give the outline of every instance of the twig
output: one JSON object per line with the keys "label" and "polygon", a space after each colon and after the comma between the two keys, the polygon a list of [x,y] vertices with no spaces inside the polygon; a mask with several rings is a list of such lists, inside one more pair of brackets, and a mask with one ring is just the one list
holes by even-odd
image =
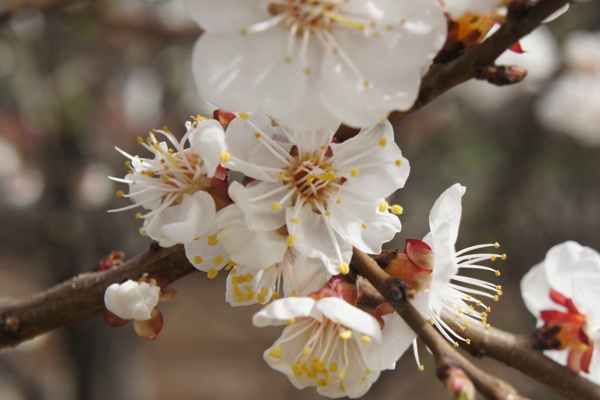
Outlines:
{"label": "twig", "polygon": [[438,373],[451,367],[457,367],[463,370],[472,381],[479,392],[489,399],[496,400],[514,400],[520,398],[513,387],[501,380],[482,371],[457,352],[436,330],[432,325],[428,323],[404,296],[402,286],[403,282],[398,278],[392,277],[386,273],[366,254],[354,248],[352,260],[352,265],[381,293],[432,352],[436,360]]}
{"label": "twig", "polygon": [[164,275],[172,282],[195,271],[194,267],[187,261],[182,245],[166,248],[162,248],[153,243],[149,249],[121,266],[107,271],[86,273],[80,275],[42,292],[23,299],[0,304],[0,348],[11,346],[56,328],[68,325],[95,317],[104,311],[104,290],[112,283],[119,283],[127,279],[138,279],[146,272],[151,276],[158,274]]}
{"label": "twig", "polygon": [[[471,340],[470,346],[462,348],[477,356],[488,356],[504,363],[549,386],[569,400],[600,400],[600,387],[576,373],[546,357],[543,353],[534,349],[532,337],[523,335],[515,335],[495,328],[485,329],[471,325],[464,331],[459,333]],[[454,326],[452,323],[447,325]]]}

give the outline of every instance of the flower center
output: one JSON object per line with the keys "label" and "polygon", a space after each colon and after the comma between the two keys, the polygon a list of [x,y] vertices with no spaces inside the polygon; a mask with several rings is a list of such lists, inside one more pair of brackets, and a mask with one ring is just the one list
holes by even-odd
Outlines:
{"label": "flower center", "polygon": [[297,25],[297,33],[300,34],[307,30],[316,29],[330,29],[333,22],[336,21],[358,29],[363,29],[363,25],[359,23],[342,16],[341,6],[339,1],[292,0],[285,0],[280,2],[274,2],[270,3],[268,8],[270,13],[275,16],[281,14],[285,15],[286,28],[291,29],[293,25]]}
{"label": "flower center", "polygon": [[317,201],[324,204],[329,195],[334,189],[330,184],[339,182],[340,178],[336,177],[335,173],[332,169],[326,157],[313,155],[303,161],[290,165],[288,174],[291,185],[295,186],[298,196],[307,201]]}

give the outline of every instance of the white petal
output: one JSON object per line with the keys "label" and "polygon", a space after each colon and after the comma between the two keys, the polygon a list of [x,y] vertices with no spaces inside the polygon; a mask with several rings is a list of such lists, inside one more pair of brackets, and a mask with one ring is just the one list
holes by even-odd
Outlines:
{"label": "white petal", "polygon": [[253,232],[248,229],[243,213],[238,206],[233,205],[225,208],[220,212],[216,222],[219,229],[219,238],[226,252],[233,261],[255,270],[269,267],[282,261],[285,253],[288,249],[286,238],[276,231],[271,231]]}
{"label": "white petal", "polygon": [[304,317],[310,317],[318,321],[322,321],[322,315],[315,307],[316,302],[312,298],[304,297],[296,297],[292,298],[279,299],[268,305],[254,315],[252,320],[254,325],[258,327],[284,325],[287,320]]}
{"label": "white petal", "polygon": [[397,361],[411,345],[416,335],[412,330],[396,312],[383,316],[385,324],[382,333],[382,348],[386,350],[381,352],[382,358],[382,368],[389,369],[394,369]]}
{"label": "white petal", "polygon": [[106,308],[114,314],[124,319],[147,320],[151,318],[151,313],[158,303],[159,298],[160,288],[156,286],[152,286],[145,282],[140,283],[130,280],[120,284],[112,284],[106,289],[104,297]]}
{"label": "white petal", "polygon": [[[282,187],[281,183],[260,182],[250,187],[245,187],[237,182],[230,184],[229,193],[232,198],[244,213],[248,229],[255,231],[272,231],[277,229],[285,224],[285,208],[291,204],[290,200],[281,201],[287,191],[276,191]],[[282,209],[272,209],[273,203],[281,203]],[[274,193],[254,202],[253,198],[266,195],[270,193]]]}
{"label": "white petal", "polygon": [[351,305],[343,299],[335,297],[326,297],[317,301],[316,308],[326,317],[333,322],[338,323],[361,334],[370,336],[377,343],[381,343],[381,329],[378,322],[374,317],[358,308]]}
{"label": "white petal", "polygon": [[523,299],[527,308],[533,316],[539,319],[541,310],[559,309],[563,308],[559,306],[550,299],[550,286],[546,277],[546,273],[542,262],[529,270],[522,279],[520,286]]}
{"label": "white petal", "polygon": [[459,184],[455,184],[445,191],[436,201],[430,213],[429,218],[430,229],[434,237],[435,242],[436,230],[442,225],[447,224],[448,226],[444,231],[447,236],[442,239],[453,246],[457,239],[462,211],[461,199],[467,188]]}
{"label": "white petal", "polygon": [[[231,159],[226,165],[227,167],[241,172],[250,177],[264,181],[274,182],[278,180],[277,173],[282,169],[286,168],[288,164],[284,156],[290,152],[292,145],[279,127],[273,126],[269,117],[261,113],[252,113],[247,120],[240,117],[235,118],[228,127],[225,140]],[[263,140],[259,140],[257,133],[264,135],[273,140],[268,144]]]}
{"label": "white petal", "polygon": [[209,32],[239,32],[240,29],[271,18],[271,16],[263,0],[185,0],[185,5],[192,19],[205,30]]}
{"label": "white petal", "polygon": [[184,245],[186,256],[189,262],[197,269],[208,273],[211,269],[219,270],[223,268],[231,261],[218,238],[216,227],[212,226],[203,236]]}
{"label": "white petal", "polygon": [[235,110],[264,111],[274,116],[285,114],[299,105],[306,86],[306,76],[298,65],[285,62],[287,33],[281,26],[268,31],[244,36],[237,34],[204,34],[198,41],[193,52],[193,71],[200,93],[209,101],[220,107]]}
{"label": "white petal", "polygon": [[193,152],[197,152],[201,156],[206,168],[208,177],[213,177],[220,162],[220,157],[225,147],[225,137],[223,129],[219,122],[212,119],[200,121],[190,134],[189,138],[190,146]]}
{"label": "white petal", "polygon": [[298,296],[305,296],[323,287],[331,276],[327,271],[323,262],[316,258],[309,258],[300,254],[294,255],[295,261],[291,270],[291,275],[284,278],[284,286],[289,286],[289,290],[287,287],[285,293],[287,297],[291,294],[294,290]]}

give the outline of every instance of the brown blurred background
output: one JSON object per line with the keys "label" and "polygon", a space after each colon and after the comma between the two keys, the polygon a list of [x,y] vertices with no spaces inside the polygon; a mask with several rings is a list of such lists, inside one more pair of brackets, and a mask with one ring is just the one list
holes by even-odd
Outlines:
{"label": "brown blurred background", "polygon": [[[135,139],[154,127],[168,126],[178,135],[184,134],[184,120],[206,109],[198,97],[190,70],[190,51],[200,31],[187,17],[180,1],[109,0],[95,1],[51,0],[28,2],[39,7],[20,7],[21,1],[0,0],[0,298],[24,297],[90,269],[111,250],[123,250],[130,257],[147,248],[149,240],[139,235],[133,213],[107,214],[105,210],[127,205],[113,194],[118,188],[105,177],[125,175],[124,159],[113,149],[115,145],[133,154],[142,152]],[[569,13],[548,25],[555,37],[555,68],[526,90],[512,88],[489,92],[483,83],[456,89],[396,125],[397,140],[412,165],[410,180],[395,200],[405,207],[403,230],[394,245],[402,247],[404,238],[420,238],[428,232],[427,213],[438,195],[456,181],[468,187],[458,248],[498,241],[509,258],[497,266],[504,273],[497,279],[505,294],[489,317],[493,325],[519,334],[533,330],[534,320],[523,307],[518,284],[524,272],[543,259],[550,246],[571,239],[600,250],[600,146],[590,146],[563,132],[550,132],[533,115],[539,96],[564,72],[560,59],[560,43],[571,30],[600,28],[600,3],[576,4]],[[59,330],[13,349],[0,351],[0,399],[98,400],[103,399],[310,399],[319,397],[313,389],[296,390],[283,375],[270,369],[262,359],[262,352],[277,338],[279,328],[254,328],[249,320],[258,307],[232,308],[224,301],[224,274],[211,281],[199,272],[172,285],[180,291],[174,301],[160,306],[166,323],[158,339],[152,342],[137,337],[130,324],[120,328],[108,328],[100,318]],[[418,372],[412,354],[405,354],[394,371],[385,372],[364,399],[445,399],[444,389],[435,377],[431,360],[421,346],[425,372]],[[522,395],[535,399],[562,399],[532,380],[486,358],[477,362],[485,369],[515,384]]]}

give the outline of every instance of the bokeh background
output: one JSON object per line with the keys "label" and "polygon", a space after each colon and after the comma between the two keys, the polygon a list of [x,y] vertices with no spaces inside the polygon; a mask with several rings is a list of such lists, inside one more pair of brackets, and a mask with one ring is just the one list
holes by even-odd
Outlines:
{"label": "bokeh background", "polygon": [[[107,176],[124,176],[126,169],[114,146],[143,155],[135,139],[155,127],[169,126],[176,135],[183,135],[185,119],[207,110],[197,93],[190,69],[190,53],[200,30],[188,19],[180,0],[35,0],[0,0],[0,298],[21,298],[91,269],[111,250],[123,250],[130,257],[146,249],[150,240],[139,235],[133,211],[108,215],[105,210],[127,205],[113,194],[123,188],[108,181]],[[404,238],[420,238],[428,232],[428,211],[441,192],[457,181],[467,186],[458,248],[498,241],[509,258],[494,265],[504,273],[497,280],[505,293],[489,318],[494,326],[516,333],[532,332],[534,320],[525,309],[519,293],[519,280],[530,267],[542,260],[550,246],[572,239],[600,251],[600,105],[586,132],[577,132],[577,101],[599,105],[600,99],[584,92],[579,100],[563,97],[561,124],[544,121],[545,99],[573,66],[563,56],[562,46],[571,31],[600,29],[600,3],[576,3],[567,14],[548,24],[544,40],[531,42],[526,54],[507,62],[526,64],[532,73],[525,83],[512,88],[495,88],[477,81],[452,90],[433,103],[396,124],[397,140],[413,168],[408,183],[394,199],[404,206],[403,230],[391,247],[402,247]],[[224,300],[225,275],[211,280],[199,272],[173,284],[179,292],[174,301],[160,306],[166,323],[158,339],[152,342],[137,337],[130,324],[111,329],[99,318],[58,330],[12,349],[0,350],[0,399],[118,400],[123,399],[310,399],[319,397],[313,389],[296,390],[283,375],[270,369],[262,359],[262,352],[279,336],[280,328],[253,328],[250,318],[259,307],[231,308]],[[418,373],[412,354],[405,354],[394,371],[385,372],[364,399],[445,399],[444,387],[436,380],[431,359],[420,346],[426,370]],[[562,398],[527,377],[490,359],[476,360],[486,370],[513,383],[526,398],[551,400]]]}

